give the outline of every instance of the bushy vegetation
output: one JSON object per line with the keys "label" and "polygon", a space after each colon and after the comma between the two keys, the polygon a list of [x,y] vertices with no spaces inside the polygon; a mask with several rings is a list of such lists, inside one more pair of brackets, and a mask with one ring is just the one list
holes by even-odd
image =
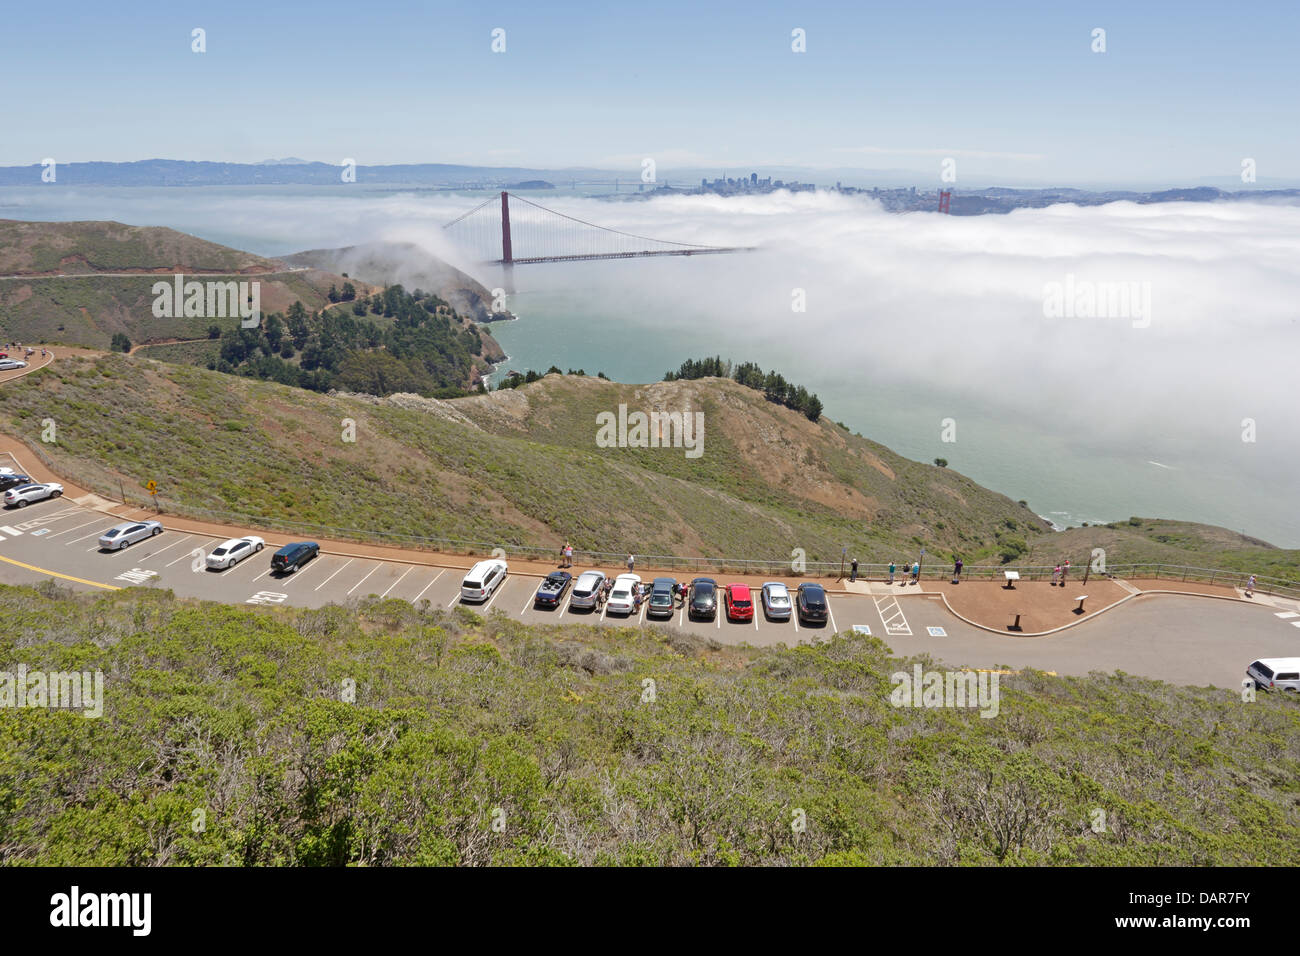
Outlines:
{"label": "bushy vegetation", "polygon": [[483,342],[475,325],[462,330],[456,313],[435,294],[411,294],[397,284],[376,295],[358,300],[354,314],[333,310],[309,314],[301,302],[295,302],[284,315],[270,314],[258,329],[229,329],[221,335],[219,355],[208,359],[208,368],[322,392],[336,389],[382,396],[402,392],[445,398],[463,395],[483,353]]}
{"label": "bushy vegetation", "polygon": [[[1298,865],[1300,856],[1300,705],[1277,694],[1244,704],[1232,690],[1179,688],[1130,677],[1055,678],[1033,672],[1001,678],[999,714],[986,720],[973,709],[894,708],[889,702],[892,672],[911,669],[872,638],[851,635],[790,649],[728,648],[668,629],[547,628],[372,599],[345,607],[253,609],[178,601],[169,592],[139,589],[85,597],[47,584],[39,589],[0,587],[0,658],[35,669],[103,671],[105,704],[101,719],[66,711],[0,709],[0,863],[63,865],[546,865],[925,864]],[[1105,811],[1105,830],[1093,832],[1097,809]]]}
{"label": "bushy vegetation", "polygon": [[728,377],[745,386],[762,392],[767,400],[802,413],[812,421],[817,421],[823,409],[821,401],[802,386],[796,386],[774,371],[765,373],[757,364],[750,362],[742,363],[732,368],[732,363],[717,357],[684,361],[677,372],[665,373],[664,381],[689,380],[707,377]]}

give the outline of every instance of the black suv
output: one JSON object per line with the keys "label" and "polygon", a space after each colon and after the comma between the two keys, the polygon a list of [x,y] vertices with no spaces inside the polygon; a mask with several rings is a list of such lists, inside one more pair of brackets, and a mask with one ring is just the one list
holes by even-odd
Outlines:
{"label": "black suv", "polygon": [[699,615],[712,620],[716,614],[717,602],[717,583],[711,578],[696,578],[691,582],[688,599],[688,615],[692,617]]}
{"label": "black suv", "polygon": [[34,479],[28,476],[19,474],[0,474],[0,492],[22,485],[36,483]]}
{"label": "black suv", "polygon": [[294,542],[286,545],[274,553],[271,559],[271,570],[283,573],[289,573],[295,571],[319,554],[319,544],[315,542]]}
{"label": "black suv", "polygon": [[828,620],[828,602],[824,590],[821,585],[809,582],[799,584],[796,601],[799,623],[815,622],[824,623]]}

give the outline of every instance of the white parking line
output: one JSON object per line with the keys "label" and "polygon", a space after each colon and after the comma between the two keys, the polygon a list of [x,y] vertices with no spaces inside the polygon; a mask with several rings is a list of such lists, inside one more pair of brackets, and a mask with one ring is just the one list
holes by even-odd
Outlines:
{"label": "white parking line", "polygon": [[424,594],[440,576],[444,573],[445,569],[441,569],[421,591],[412,602],[413,605],[417,603],[422,598]]}
{"label": "white parking line", "polygon": [[887,636],[912,636],[912,631],[904,615],[898,598],[892,594],[879,598],[873,597],[872,599],[881,618]]}
{"label": "white parking line", "polygon": [[838,630],[835,624],[835,621],[829,598],[827,600],[827,606],[829,618],[832,630],[832,633],[838,633]]}
{"label": "white parking line", "polygon": [[572,589],[570,589],[568,598],[558,613],[557,620],[563,617],[564,613],[570,606],[572,598]]}
{"label": "white parking line", "polygon": [[648,598],[643,600],[638,621],[638,626],[643,626],[648,605]]}
{"label": "white parking line", "polygon": [[[189,553],[181,556],[168,563],[165,567],[170,567],[174,564],[180,561],[197,557],[192,551]],[[192,549],[195,551],[202,551],[202,549]]]}
{"label": "white parking line", "polygon": [[[96,517],[91,520],[68,529],[50,534],[47,540],[51,539],[62,534],[69,533],[78,530],[83,527],[93,524],[97,524],[103,519]],[[70,541],[64,545],[76,542]]]}
{"label": "white parking line", "polygon": [[272,567],[268,566],[263,572],[253,579],[253,584],[257,581],[270,574],[273,569]]}
{"label": "white parking line", "polygon": [[187,534],[182,538],[163,548],[154,552],[149,556],[152,558],[194,536],[191,534]]}
{"label": "white parking line", "polygon": [[386,598],[391,591],[409,574],[412,569],[409,565],[401,576],[381,595],[381,599]]}
{"label": "white parking line", "polygon": [[[533,604],[535,600],[536,592],[531,590],[523,606],[519,612],[521,616],[528,610],[529,606]],[[539,584],[539,590],[541,585]]]}
{"label": "white parking line", "polygon": [[353,562],[354,559],[350,558],[313,590],[317,591],[321,590],[335,576]]}
{"label": "white parking line", "polygon": [[[99,537],[103,532],[96,531],[82,537],[65,542],[65,546],[80,542],[92,537]],[[76,529],[68,529],[72,531]]]}
{"label": "white parking line", "polygon": [[346,593],[350,596],[356,589],[358,587],[373,574],[375,570],[382,566],[382,564],[377,564]]}
{"label": "white parking line", "polygon": [[20,536],[24,533],[17,529],[7,525],[3,526],[0,526],[0,530],[12,537]]}
{"label": "white parking line", "polygon": [[489,598],[486,603],[482,605],[482,611],[486,613],[499,595],[504,591],[507,581],[503,580],[497,587]]}

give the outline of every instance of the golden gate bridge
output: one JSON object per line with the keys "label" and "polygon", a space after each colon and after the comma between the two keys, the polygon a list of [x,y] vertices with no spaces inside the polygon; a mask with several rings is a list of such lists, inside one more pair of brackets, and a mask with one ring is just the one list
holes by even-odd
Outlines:
{"label": "golden gate bridge", "polygon": [[688,256],[752,251],[755,247],[715,246],[650,238],[602,226],[549,209],[525,198],[502,191],[499,200],[494,196],[443,226],[455,244],[480,257],[482,263],[503,266],[508,273],[513,265],[661,256]]}

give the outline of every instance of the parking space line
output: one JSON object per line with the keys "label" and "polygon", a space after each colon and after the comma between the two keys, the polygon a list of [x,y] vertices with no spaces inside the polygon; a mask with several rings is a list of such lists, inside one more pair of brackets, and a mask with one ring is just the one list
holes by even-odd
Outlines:
{"label": "parking space line", "polygon": [[188,534],[179,540],[157,551],[153,552],[149,555],[150,558],[154,557],[171,548],[193,537],[193,534]]}
{"label": "parking space line", "polygon": [[885,630],[886,636],[912,636],[912,631],[904,615],[897,596],[891,594],[880,598],[872,598]]}
{"label": "parking space line", "polygon": [[827,606],[828,614],[832,630],[832,633],[838,633],[838,628],[836,627],[833,612],[829,598],[827,600]]}
{"label": "parking space line", "polygon": [[438,579],[445,571],[447,569],[440,569],[438,572],[430,581],[419,593],[411,603],[414,605],[422,598],[424,594]]}
{"label": "parking space line", "polygon": [[560,610],[557,620],[563,617],[564,613],[570,606],[572,598],[572,588],[570,588],[568,599],[565,601],[563,606]]}
{"label": "parking space line", "polygon": [[383,564],[377,564],[347,592],[349,596],[366,580]]}
{"label": "parking space line", "polygon": [[48,540],[66,533],[69,533],[92,524],[97,524],[101,520],[98,516],[79,525],[50,534],[47,539]]}
{"label": "parking space line", "polygon": [[353,562],[354,559],[350,558],[333,573],[313,590],[318,591],[326,585],[340,572]]}
{"label": "parking space line", "polygon": [[263,572],[253,579],[253,583],[270,574],[274,567],[268,566]]}
{"label": "parking space line", "polygon": [[[521,616],[527,611],[529,607],[535,601],[536,591],[530,591],[523,606],[519,612]],[[539,590],[541,585],[540,583],[539,583]]]}
{"label": "parking space line", "polygon": [[194,551],[198,551],[202,553],[204,558],[206,558],[206,554],[201,548],[197,548],[189,553],[181,556],[168,563],[165,567],[171,567],[172,565],[188,558],[199,557],[192,552]]}
{"label": "parking space line", "polygon": [[381,595],[381,599],[387,598],[388,594],[409,574],[413,567],[408,566],[401,576]]}
{"label": "parking space line", "polygon": [[[64,546],[68,546],[72,544],[80,542],[92,537],[97,537],[102,533],[97,531],[96,531],[76,539],[72,539],[67,542],[66,541]],[[89,522],[86,524],[94,523],[98,523],[96,522]],[[67,529],[70,530],[77,530],[75,529]],[[84,527],[85,525],[80,526]]]}
{"label": "parking space line", "polygon": [[499,595],[504,591],[509,579],[503,581],[497,587],[487,601],[482,606],[481,610],[485,613],[489,610]]}
{"label": "parking space line", "polygon": [[642,601],[638,623],[639,627],[644,625],[645,617],[648,605],[648,598]]}

